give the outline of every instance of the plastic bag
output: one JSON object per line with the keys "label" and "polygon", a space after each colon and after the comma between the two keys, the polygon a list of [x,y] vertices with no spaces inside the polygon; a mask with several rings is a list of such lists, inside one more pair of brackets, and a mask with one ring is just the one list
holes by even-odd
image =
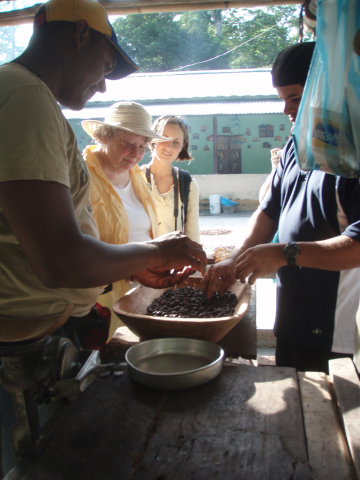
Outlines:
{"label": "plastic bag", "polygon": [[360,176],[360,57],[356,55],[353,49],[353,40],[356,32],[360,26],[360,0],[319,0],[317,6],[317,23],[316,27],[317,39],[308,75],[293,132],[295,146],[296,160],[302,170],[319,170],[347,177],[355,177]]}

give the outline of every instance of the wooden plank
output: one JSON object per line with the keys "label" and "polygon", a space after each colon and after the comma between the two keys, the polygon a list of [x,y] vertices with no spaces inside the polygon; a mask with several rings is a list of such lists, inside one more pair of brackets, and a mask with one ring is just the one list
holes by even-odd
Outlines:
{"label": "wooden plank", "polygon": [[360,317],[360,311],[356,318],[354,337],[354,350],[353,361],[358,372],[359,370],[360,372]]}
{"label": "wooden plank", "polygon": [[162,408],[163,392],[147,389],[132,383],[127,374],[119,378],[110,376],[103,379],[96,379],[69,409],[66,418],[62,418],[49,442],[37,459],[23,469],[21,464],[11,471],[11,480],[127,480],[132,478],[133,469],[139,455],[146,446],[154,422]]}
{"label": "wooden plank", "polygon": [[211,382],[196,388],[174,392],[162,392],[143,387],[130,381],[126,373],[120,378],[96,379],[70,409],[43,451],[26,470],[21,472],[21,466],[17,467],[11,479],[22,480],[112,480],[116,479],[127,480],[188,480],[243,480],[264,478],[270,480],[306,480],[311,478],[307,457],[297,377],[295,369],[267,367],[224,366],[221,374]]}
{"label": "wooden plank", "polygon": [[217,117],[215,114],[213,117],[213,145],[214,165],[214,173],[217,174],[218,172],[218,165],[217,158],[218,160],[217,152],[218,148],[217,147]]}
{"label": "wooden plank", "polygon": [[329,360],[329,371],[341,415],[348,444],[351,455],[356,471],[358,478],[360,478],[360,382],[354,365],[351,359],[347,358]]}
{"label": "wooden plank", "polygon": [[[103,0],[98,1],[103,5],[109,15],[148,14],[146,13],[175,12],[237,8],[250,8],[262,6],[273,6],[278,5],[299,4],[298,0],[238,0],[223,1],[211,0],[189,0],[187,3],[182,0],[137,0],[123,1],[119,0],[115,1]],[[42,2],[31,7],[0,13],[0,26],[12,26],[33,23],[33,18]]]}
{"label": "wooden plank", "polygon": [[347,480],[357,478],[355,473],[335,402],[331,394],[331,389],[325,373],[315,372],[298,372],[304,421],[309,461],[315,479],[320,480]]}
{"label": "wooden plank", "polygon": [[[283,480],[291,478],[304,480],[311,479],[307,458],[297,377],[294,369],[269,367],[225,366],[221,376],[212,383],[200,389],[184,391],[180,396],[176,393],[168,393],[168,399],[151,442],[136,473],[135,480],[155,480],[160,479],[182,480],[186,479],[203,480],[233,480],[264,479]],[[154,459],[158,466],[154,471]]]}

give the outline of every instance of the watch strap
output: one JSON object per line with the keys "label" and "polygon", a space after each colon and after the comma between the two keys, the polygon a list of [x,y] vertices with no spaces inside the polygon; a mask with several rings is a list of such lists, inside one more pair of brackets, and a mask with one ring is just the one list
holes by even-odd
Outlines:
{"label": "watch strap", "polygon": [[296,266],[296,259],[299,255],[300,254],[300,250],[296,242],[288,242],[288,244],[284,247],[283,251],[284,255],[286,258],[289,266]]}

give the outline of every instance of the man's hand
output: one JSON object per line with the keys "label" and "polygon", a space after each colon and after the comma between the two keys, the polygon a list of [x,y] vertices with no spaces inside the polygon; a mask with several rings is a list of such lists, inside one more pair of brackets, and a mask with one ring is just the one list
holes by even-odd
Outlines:
{"label": "man's hand", "polygon": [[189,266],[185,266],[182,270],[161,270],[153,268],[146,270],[144,270],[132,276],[133,280],[134,280],[144,286],[157,289],[165,288],[180,284],[190,275],[194,274],[197,270]]}
{"label": "man's hand", "polygon": [[284,244],[263,244],[248,249],[237,258],[235,269],[235,275],[243,284],[248,277],[248,283],[252,285],[255,283],[256,279],[277,271],[280,267],[288,265],[286,259],[283,253]]}
{"label": "man's hand", "polygon": [[160,259],[156,268],[170,270],[174,269],[177,270],[181,269],[185,266],[190,266],[204,274],[207,262],[207,257],[200,244],[191,240],[186,236],[179,232],[171,232],[163,235],[149,242],[156,245],[160,253]]}

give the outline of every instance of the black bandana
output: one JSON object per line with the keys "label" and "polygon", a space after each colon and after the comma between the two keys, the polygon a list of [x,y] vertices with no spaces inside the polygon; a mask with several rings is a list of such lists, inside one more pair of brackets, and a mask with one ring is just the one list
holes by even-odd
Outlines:
{"label": "black bandana", "polygon": [[305,43],[300,43],[287,48],[280,52],[275,61],[272,70],[273,87],[280,87],[297,84],[305,85],[306,79],[315,45],[315,42],[303,42]]}

